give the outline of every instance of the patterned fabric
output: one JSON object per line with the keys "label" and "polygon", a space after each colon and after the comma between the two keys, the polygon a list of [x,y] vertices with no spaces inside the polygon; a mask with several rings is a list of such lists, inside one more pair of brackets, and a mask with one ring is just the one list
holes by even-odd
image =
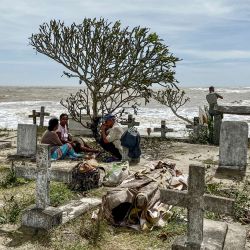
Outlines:
{"label": "patterned fabric", "polygon": [[78,159],[76,158],[81,157],[84,155],[80,154],[75,153],[75,152],[71,144],[69,143],[67,143],[57,148],[52,152],[51,157],[52,160],[64,159],[66,156],[70,156],[68,157],[72,159]]}

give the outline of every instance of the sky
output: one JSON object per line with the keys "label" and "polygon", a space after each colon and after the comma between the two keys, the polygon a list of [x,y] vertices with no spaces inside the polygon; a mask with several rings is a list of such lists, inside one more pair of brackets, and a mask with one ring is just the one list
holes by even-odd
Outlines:
{"label": "sky", "polygon": [[78,80],[61,77],[64,69],[60,64],[41,54],[37,54],[29,43],[29,38],[32,33],[37,33],[40,25],[53,19],[62,20],[69,25],[73,22],[79,23],[85,18],[102,17],[112,22],[120,20],[123,26],[128,26],[132,28],[135,26],[148,27],[152,32],[156,32],[174,55],[182,60],[176,66],[176,78],[179,82],[179,87],[206,87],[212,85],[222,87],[250,87],[250,0],[117,0],[0,0],[0,86],[8,85],[25,86],[78,86]]}

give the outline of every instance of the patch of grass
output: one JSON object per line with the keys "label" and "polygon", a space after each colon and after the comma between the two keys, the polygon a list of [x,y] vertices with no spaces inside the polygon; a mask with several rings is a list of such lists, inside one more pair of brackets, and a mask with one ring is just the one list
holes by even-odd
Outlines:
{"label": "patch of grass", "polygon": [[55,206],[56,207],[63,204],[72,199],[76,196],[75,195],[70,189],[69,190],[66,184],[58,182],[51,182],[50,187],[50,202],[51,206]]}
{"label": "patch of grass", "polygon": [[209,158],[202,161],[203,164],[212,165],[218,165],[218,161],[214,161],[213,159]]}
{"label": "patch of grass", "polygon": [[108,189],[107,187],[102,186],[99,188],[91,189],[85,192],[84,193],[85,196],[88,197],[95,197],[102,198],[103,195],[105,195]]}
{"label": "patch of grass", "polygon": [[10,188],[16,186],[22,185],[28,183],[28,181],[22,178],[17,178],[15,174],[15,172],[12,168],[8,169],[10,168],[6,169],[5,168],[5,172],[7,172],[7,173],[0,181],[0,188]]}
{"label": "patch of grass", "polygon": [[184,154],[188,152],[183,150],[182,150],[179,150],[175,151],[175,153],[182,154]]}
{"label": "patch of grass", "polygon": [[[235,200],[234,205],[233,218],[238,221],[245,223],[249,223],[250,219],[249,217],[250,205],[250,186],[247,180],[243,184],[233,187],[227,188],[223,188],[222,184],[220,183],[210,183],[206,184],[206,192],[213,195],[221,196],[233,199]],[[219,218],[220,216],[216,214],[206,213],[210,217]]]}
{"label": "patch of grass", "polygon": [[4,196],[4,205],[0,210],[0,224],[4,224],[8,223],[13,224],[17,223],[20,219],[21,213],[25,208],[35,202],[33,197],[24,197],[23,195],[22,199],[18,199],[16,196],[12,195],[6,196],[8,195]]}

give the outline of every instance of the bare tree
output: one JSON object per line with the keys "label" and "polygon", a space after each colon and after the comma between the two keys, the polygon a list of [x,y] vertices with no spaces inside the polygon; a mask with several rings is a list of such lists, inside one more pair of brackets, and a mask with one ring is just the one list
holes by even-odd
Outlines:
{"label": "bare tree", "polygon": [[168,51],[170,50],[155,33],[150,33],[148,28],[135,27],[129,30],[129,27],[122,28],[120,21],[117,21],[113,24],[103,19],[91,19],[85,18],[82,23],[78,24],[73,23],[71,26],[66,26],[64,22],[53,20],[40,26],[39,33],[33,34],[30,38],[30,43],[36,51],[45,55],[63,65],[69,72],[62,72],[68,77],[75,77],[79,79],[79,84],[84,83],[84,88],[74,95],[72,94],[65,100],[61,101],[62,105],[66,107],[74,119],[80,121],[79,114],[87,113],[93,120],[100,114],[116,111],[125,105],[134,103],[138,98],[143,98],[147,104],[151,95],[151,88],[153,84],[159,84],[164,87],[175,88],[177,82],[175,79],[175,70],[176,62],[180,60]]}
{"label": "bare tree", "polygon": [[178,109],[186,104],[190,99],[190,98],[185,96],[185,91],[177,89],[165,88],[167,89],[157,91],[153,93],[153,98],[159,102],[160,103],[170,108],[173,113],[179,118],[190,124],[192,124],[194,123],[187,118],[182,116],[177,113]]}

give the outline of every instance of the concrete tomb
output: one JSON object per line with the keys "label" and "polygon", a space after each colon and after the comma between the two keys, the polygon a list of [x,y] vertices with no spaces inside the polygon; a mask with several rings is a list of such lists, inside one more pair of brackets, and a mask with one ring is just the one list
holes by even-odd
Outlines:
{"label": "concrete tomb", "polygon": [[[205,168],[198,165],[190,165],[189,168],[188,191],[167,190],[165,189],[160,190],[161,192],[161,198],[162,202],[173,205],[184,207],[188,208],[188,218],[187,237],[183,237],[176,240],[172,247],[173,250],[186,249],[194,250],[203,249],[211,250],[214,249],[233,249],[231,248],[224,248],[227,237],[228,225],[223,222],[223,223],[206,220],[204,224],[204,211],[207,210],[214,212],[226,214],[231,214],[233,210],[233,206],[234,200],[231,199],[204,194],[205,190]],[[236,239],[244,242],[245,238],[245,234],[244,229],[241,228],[239,239]],[[245,248],[236,248],[240,250]]]}
{"label": "concrete tomb", "polygon": [[[76,121],[71,117],[69,117],[69,132],[75,136],[76,135],[82,136],[80,135],[89,136],[93,136],[93,132],[89,128],[85,128],[81,123]],[[82,115],[81,118],[81,122],[82,120],[83,124],[91,123],[90,117],[87,115]]]}
{"label": "concrete tomb", "polygon": [[[73,200],[67,204],[56,208],[51,206],[50,205],[50,180],[56,178],[52,176],[51,167],[49,145],[43,144],[38,145],[37,154],[36,187],[36,204],[29,207],[25,210],[22,216],[22,225],[34,228],[43,229],[48,230],[57,225],[65,223],[74,218],[80,215],[90,209],[101,204],[101,199],[95,198],[84,198],[77,200]],[[34,177],[33,174],[35,173],[31,173],[32,177]]]}
{"label": "concrete tomb", "polygon": [[214,144],[219,145],[220,135],[222,120],[223,116],[221,115],[226,114],[244,115],[250,115],[250,106],[221,106],[216,104],[214,107],[215,112],[216,110],[217,115],[214,116],[214,123],[213,140]]}

